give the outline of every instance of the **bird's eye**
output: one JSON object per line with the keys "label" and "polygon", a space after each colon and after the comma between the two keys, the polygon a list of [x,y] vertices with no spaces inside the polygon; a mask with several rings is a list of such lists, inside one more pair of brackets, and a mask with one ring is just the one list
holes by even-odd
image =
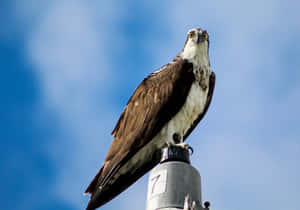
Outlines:
{"label": "bird's eye", "polygon": [[189,38],[194,38],[195,36],[195,32],[191,32],[189,36],[191,37]]}
{"label": "bird's eye", "polygon": [[204,36],[205,40],[209,39],[208,38],[208,33],[205,33]]}

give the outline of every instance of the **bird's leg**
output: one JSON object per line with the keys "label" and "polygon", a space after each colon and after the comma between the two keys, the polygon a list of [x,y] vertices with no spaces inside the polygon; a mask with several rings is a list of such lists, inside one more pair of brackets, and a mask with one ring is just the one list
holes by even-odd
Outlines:
{"label": "bird's leg", "polygon": [[[174,133],[173,136],[173,141],[174,141],[176,146],[179,146],[185,149],[191,150],[190,151],[192,155],[194,151],[192,147],[188,145],[188,143],[183,142],[183,137],[178,133]],[[168,146],[170,146],[169,143]]]}
{"label": "bird's leg", "polygon": [[183,142],[183,138],[182,135],[181,135],[178,133],[174,133],[173,135],[173,139],[175,143],[176,146],[179,146],[185,149],[188,149],[189,147],[189,145],[187,143]]}
{"label": "bird's leg", "polygon": [[180,134],[178,133],[174,133],[173,136],[173,140],[175,144],[181,143],[182,142],[182,138]]}
{"label": "bird's leg", "polygon": [[187,144],[189,143],[182,142],[175,145],[178,146],[179,146],[185,149],[189,149],[191,147]]}
{"label": "bird's leg", "polygon": [[172,137],[168,138],[168,140],[166,142],[167,147],[171,147],[171,146],[176,144],[174,140],[174,135],[172,139]]}

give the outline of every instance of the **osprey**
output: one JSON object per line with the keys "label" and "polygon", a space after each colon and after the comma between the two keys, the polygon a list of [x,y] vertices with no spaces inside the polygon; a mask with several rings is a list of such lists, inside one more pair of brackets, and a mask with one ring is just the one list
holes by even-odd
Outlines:
{"label": "osprey", "polygon": [[179,144],[184,147],[188,146],[184,141],[189,135],[205,114],[210,104],[212,97],[215,84],[215,74],[211,71],[208,52],[209,48],[209,43],[208,34],[205,30],[199,29],[191,29],[188,33],[186,41],[183,49],[175,58],[172,62],[162,67],[145,78],[137,88],[129,100],[116,125],[111,134],[114,138],[111,145],[103,165],[84,193],[90,193],[91,197],[86,210],[91,210],[100,207],[112,199],[123,191],[156,165],[160,159],[160,150],[164,147],[175,144]]}

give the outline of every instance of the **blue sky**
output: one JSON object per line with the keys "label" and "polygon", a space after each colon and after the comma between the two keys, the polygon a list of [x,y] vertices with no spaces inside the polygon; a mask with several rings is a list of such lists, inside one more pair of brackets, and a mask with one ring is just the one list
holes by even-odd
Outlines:
{"label": "blue sky", "polygon": [[[192,157],[192,163],[201,172],[203,200],[211,200],[213,210],[252,209],[297,210],[300,191],[299,170],[300,150],[300,82],[300,44],[299,1],[270,0],[262,1],[257,0],[242,2],[237,0],[225,1],[127,1],[123,4],[119,1],[70,1],[66,0],[42,1],[33,0],[23,1],[2,1],[0,8],[0,58],[1,78],[0,87],[1,99],[0,108],[1,118],[0,177],[2,181],[0,193],[1,209],[31,209],[35,210],[68,209],[84,209],[89,197],[82,194],[102,163],[112,139],[109,135],[128,99],[141,80],[151,72],[170,61],[183,47],[187,32],[190,28],[199,27],[206,29],[210,35],[210,51],[211,65],[217,76],[215,94],[209,112],[187,141],[196,150]],[[138,210],[145,207],[148,174],[102,209]]]}

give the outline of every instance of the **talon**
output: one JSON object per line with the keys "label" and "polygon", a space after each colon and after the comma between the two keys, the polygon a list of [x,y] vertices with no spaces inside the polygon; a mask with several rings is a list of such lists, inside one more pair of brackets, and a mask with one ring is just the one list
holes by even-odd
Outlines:
{"label": "talon", "polygon": [[173,139],[176,144],[180,143],[181,141],[181,137],[178,133],[174,133],[173,135]]}
{"label": "talon", "polygon": [[175,145],[182,147],[184,149],[188,149],[189,147],[189,145],[187,143],[183,142]]}
{"label": "talon", "polygon": [[194,152],[193,148],[190,146],[188,146],[188,150],[190,151],[190,154],[191,156]]}

